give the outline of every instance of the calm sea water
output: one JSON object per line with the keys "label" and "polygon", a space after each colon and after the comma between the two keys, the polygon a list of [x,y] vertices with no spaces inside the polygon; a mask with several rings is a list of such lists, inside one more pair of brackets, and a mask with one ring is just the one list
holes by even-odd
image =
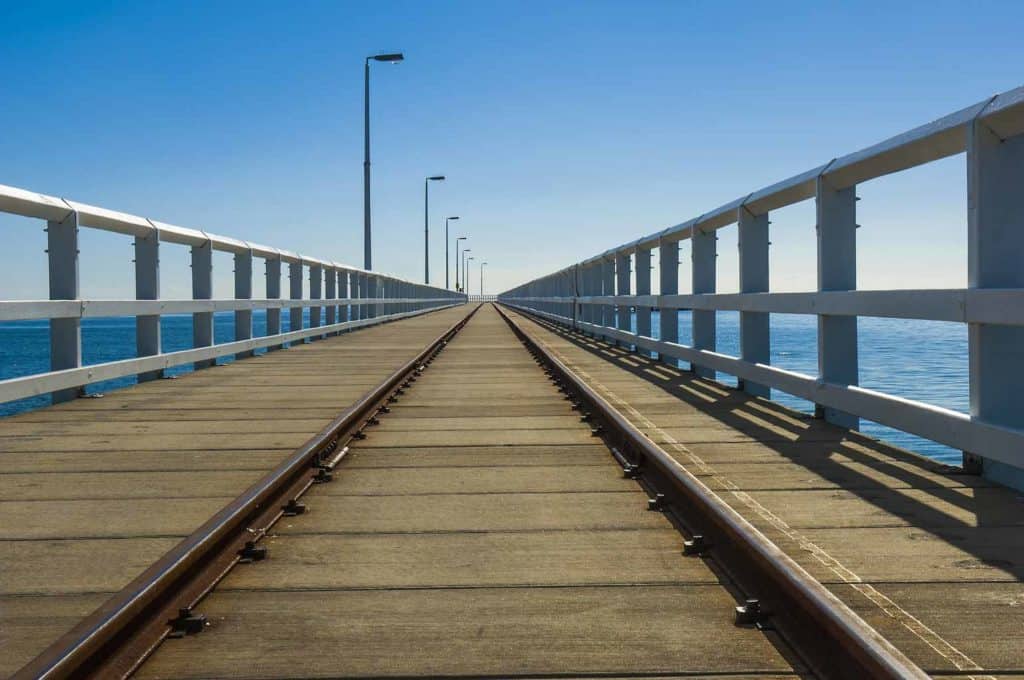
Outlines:
{"label": "calm sea water", "polygon": [[[861,386],[967,413],[968,407],[968,375],[967,330],[964,324],[910,320],[861,318],[858,325]],[[48,321],[29,321],[25,322],[0,322],[0,380],[48,370]],[[772,314],[771,319],[772,365],[814,376],[817,372],[817,324],[814,316]],[[135,356],[134,317],[86,320],[82,322],[83,362],[91,365]],[[959,464],[961,452],[869,421],[862,421],[863,432],[947,463]],[[191,348],[192,320],[190,315],[162,317],[161,324],[164,351],[172,351]],[[717,316],[718,351],[732,355],[739,355],[739,315],[735,312],[719,312]],[[215,342],[232,341],[234,333],[233,312],[214,314]],[[0,416],[46,405],[49,398],[40,397],[0,404]],[[812,404],[773,389],[772,398],[800,411],[813,412]],[[88,386],[89,393],[102,392],[133,384],[133,377]],[[679,338],[686,345],[691,341],[691,318],[689,312],[681,312]],[[266,335],[266,316],[262,310],[254,312],[254,336]],[[288,327],[288,310],[282,310],[282,328]],[[651,321],[656,334],[659,322],[656,310]],[[719,374],[720,381],[735,385],[733,378]],[[170,373],[188,372],[191,367],[178,367]],[[308,328],[308,313],[303,325]]]}

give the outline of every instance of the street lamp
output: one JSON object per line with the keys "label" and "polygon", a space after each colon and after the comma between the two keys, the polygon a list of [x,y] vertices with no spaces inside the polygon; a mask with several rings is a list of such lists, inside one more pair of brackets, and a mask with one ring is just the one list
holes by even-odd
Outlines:
{"label": "street lamp", "polygon": [[488,264],[486,261],[485,262],[481,262],[480,267],[480,295],[482,296],[484,292],[483,278],[484,266]]}
{"label": "street lamp", "polygon": [[472,255],[466,259],[466,265],[464,268],[464,274],[465,282],[464,280],[465,288],[465,292],[468,300],[469,292],[469,271],[468,267],[470,262],[475,259]]}
{"label": "street lamp", "polygon": [[462,278],[461,282],[462,286],[462,292],[468,294],[468,283],[467,254],[472,250],[467,248],[462,251]]}
{"label": "street lamp", "polygon": [[428,222],[429,190],[429,183],[432,181],[442,181],[446,179],[442,174],[435,176],[430,176],[425,178],[424,187],[424,196],[425,200],[424,207],[425,252],[425,276],[424,283],[429,286],[429,226]]}
{"label": "street lamp", "polygon": [[457,266],[456,275],[456,291],[460,291],[460,274],[459,276],[460,268],[459,241],[467,240],[466,236],[456,238],[456,268]]}
{"label": "street lamp", "polygon": [[449,243],[448,226],[450,220],[460,220],[459,216],[446,217],[445,226],[445,248],[446,272],[445,287],[450,290],[449,279],[449,253],[450,247]]}
{"label": "street lamp", "polygon": [[392,53],[366,57],[364,64],[364,269],[368,271],[372,270],[371,238],[370,180],[370,144],[369,111],[369,65],[371,60],[376,61],[398,63],[404,59],[403,53]]}

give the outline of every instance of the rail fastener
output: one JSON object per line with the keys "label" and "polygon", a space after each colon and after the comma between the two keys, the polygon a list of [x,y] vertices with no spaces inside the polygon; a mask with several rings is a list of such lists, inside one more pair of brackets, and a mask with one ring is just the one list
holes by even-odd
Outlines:
{"label": "rail fastener", "polygon": [[700,556],[707,552],[710,547],[710,543],[703,534],[693,534],[690,539],[684,540],[682,552],[683,556]]}

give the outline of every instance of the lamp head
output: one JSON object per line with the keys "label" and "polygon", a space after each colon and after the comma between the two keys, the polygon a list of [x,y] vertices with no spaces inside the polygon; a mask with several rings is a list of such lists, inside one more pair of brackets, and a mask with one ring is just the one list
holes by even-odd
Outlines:
{"label": "lamp head", "polygon": [[441,181],[446,179],[445,176],[441,175],[436,175],[438,176],[432,176],[425,178],[429,181]]}
{"label": "lamp head", "polygon": [[382,54],[376,55],[369,57],[375,61],[397,63],[404,60],[404,55],[401,53],[390,53],[386,54]]}

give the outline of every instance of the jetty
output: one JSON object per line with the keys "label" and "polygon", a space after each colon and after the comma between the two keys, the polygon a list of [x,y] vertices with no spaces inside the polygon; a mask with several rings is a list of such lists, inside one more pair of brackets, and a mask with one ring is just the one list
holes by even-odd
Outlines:
{"label": "jetty", "polygon": [[[1024,87],[976,104],[648,235],[627,234],[620,245],[494,296],[466,294],[336,262],[21,189],[0,185],[0,212],[40,221],[46,227],[50,299],[0,301],[0,320],[46,320],[51,371],[0,380],[2,402],[45,396],[52,404],[0,418],[0,678],[832,678],[1024,678],[1024,413],[1014,397],[1024,374]],[[967,162],[967,289],[857,290],[857,185],[956,154]],[[970,414],[953,411],[858,386],[858,317],[937,320],[967,324],[970,356]],[[785,294],[768,290],[771,211],[806,201],[816,203],[817,291]],[[78,234],[87,227],[134,239],[135,299],[88,300],[80,290]],[[771,314],[804,314],[817,318],[817,376],[771,366]],[[137,356],[86,366],[82,358],[83,319],[134,316]],[[963,465],[946,465],[860,433],[861,420],[877,422],[963,451]],[[160,254],[169,247],[190,249],[192,299],[166,299],[160,291]],[[738,229],[740,293],[716,293],[717,230]],[[165,352],[161,317],[191,314],[192,348]],[[716,312],[740,313],[740,356],[718,351]],[[214,251],[232,258],[235,297],[213,298]],[[215,343],[216,313],[233,314],[234,338]],[[773,402],[775,391],[815,403],[813,415]],[[679,338],[678,315],[692,311],[692,339]],[[133,384],[99,394],[91,385],[125,378]],[[680,294],[680,259],[693,291]]]}

